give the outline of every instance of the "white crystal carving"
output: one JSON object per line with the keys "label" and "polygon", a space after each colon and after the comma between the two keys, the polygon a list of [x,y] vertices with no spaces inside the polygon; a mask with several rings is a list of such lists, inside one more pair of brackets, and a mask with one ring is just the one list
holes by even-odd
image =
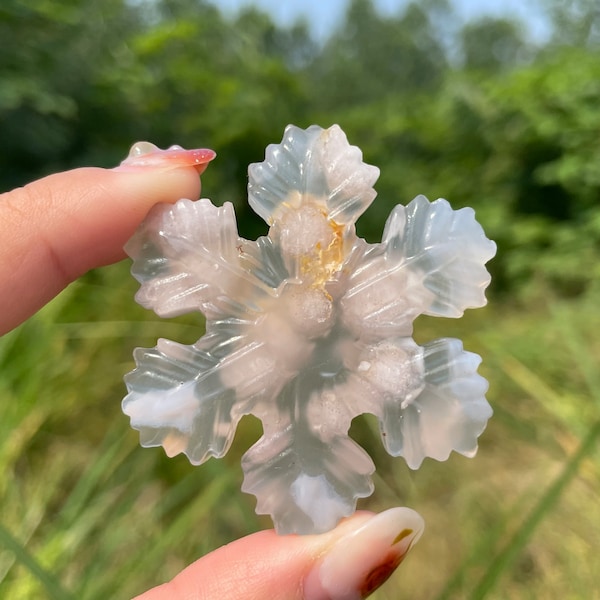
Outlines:
{"label": "white crystal carving", "polygon": [[243,456],[244,490],[257,496],[257,512],[272,515],[278,533],[312,533],[326,531],[355,510],[357,499],[371,494],[374,466],[368,454],[347,436],[353,418],[368,411],[379,418],[383,443],[390,454],[404,457],[411,468],[418,468],[426,456],[445,461],[453,450],[469,457],[476,453],[477,440],[492,412],[486,400],[487,381],[476,373],[481,358],[463,350],[460,340],[442,339],[420,347],[411,338],[414,319],[420,314],[459,317],[465,309],[483,306],[490,277],[484,265],[495,253],[495,244],[486,238],[471,209],[453,210],[445,200],[430,202],[421,195],[405,206],[396,205],[386,224],[381,244],[368,244],[355,234],[354,223],[374,199],[378,169],[363,163],[360,149],[349,145],[341,128],[287,127],[281,144],[268,146],[265,161],[249,167],[249,203],[270,224],[269,235],[252,242],[239,237],[232,204],[216,207],[207,199],[156,206],[125,248],[134,261],[132,272],[141,285],[136,299],[163,317],[199,310],[206,316],[206,334],[190,347],[160,339],[156,348],[135,350],[136,369],[126,376],[128,392],[122,406],[145,446],[162,445],[170,456],[184,451],[194,465],[226,454],[241,416],[252,413],[263,421],[263,437]]}

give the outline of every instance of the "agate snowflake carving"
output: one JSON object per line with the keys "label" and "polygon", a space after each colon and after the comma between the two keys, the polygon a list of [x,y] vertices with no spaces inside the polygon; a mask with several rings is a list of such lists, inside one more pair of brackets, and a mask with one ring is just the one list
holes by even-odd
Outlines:
{"label": "agate snowflake carving", "polygon": [[379,419],[383,445],[392,456],[402,456],[413,470],[427,457],[445,461],[453,450],[469,457],[476,453],[477,440],[492,412],[486,400],[487,381],[476,372],[481,358],[464,350],[459,339],[440,339],[419,347],[412,338],[413,322],[419,314],[459,318],[465,309],[483,306],[490,277],[484,265],[495,253],[495,244],[486,238],[470,207],[454,211],[444,199],[431,202],[420,195],[406,206],[396,205],[388,218],[381,243],[371,244],[356,236],[354,224],[376,196],[373,186],[380,170],[362,162],[361,150],[349,144],[340,127],[300,129],[289,125],[280,144],[268,146],[264,162],[249,166],[249,204],[270,226],[268,235],[253,242],[239,237],[232,204],[216,207],[208,199],[156,206],[125,248],[134,261],[132,272],[142,285],[136,297],[142,305],[166,317],[199,310],[206,316],[206,334],[191,346],[161,339],[155,348],[135,350],[136,369],[126,376],[128,392],[122,406],[145,447],[162,445],[169,456],[184,452],[194,465],[227,453],[240,418],[251,413],[263,422],[263,437],[243,455],[244,490],[257,496],[257,513],[272,515],[278,533],[313,533],[326,531],[355,510],[357,499],[372,494],[373,461],[347,434],[353,417],[370,412]]}

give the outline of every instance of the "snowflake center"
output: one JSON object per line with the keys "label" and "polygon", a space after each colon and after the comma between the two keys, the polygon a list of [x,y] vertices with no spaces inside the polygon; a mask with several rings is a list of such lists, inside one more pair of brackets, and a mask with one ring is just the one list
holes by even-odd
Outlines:
{"label": "snowflake center", "polygon": [[282,254],[290,271],[304,282],[316,287],[323,287],[340,269],[345,259],[344,244],[344,233],[345,227],[330,219],[324,203],[312,199],[296,206],[296,202],[285,203],[284,208],[274,219],[268,235],[280,246]]}

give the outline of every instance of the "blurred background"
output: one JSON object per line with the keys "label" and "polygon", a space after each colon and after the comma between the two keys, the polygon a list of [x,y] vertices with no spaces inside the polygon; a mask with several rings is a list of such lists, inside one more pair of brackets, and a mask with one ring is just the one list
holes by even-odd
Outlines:
{"label": "blurred background", "polygon": [[[359,234],[376,242],[391,208],[420,194],[448,199],[454,207],[473,206],[489,237],[498,243],[488,306],[457,321],[421,318],[416,324],[417,342],[450,335],[464,339],[465,348],[484,356],[480,372],[491,381],[488,397],[495,411],[473,460],[454,455],[445,464],[429,460],[415,473],[383,451],[374,419],[359,418],[350,432],[372,455],[377,466],[375,495],[359,504],[374,511],[404,503],[423,513],[428,531],[398,573],[374,599],[533,598],[600,599],[600,312],[600,6],[596,0],[469,1],[465,0],[299,2],[172,0],[2,0],[0,7],[0,192],[51,172],[84,165],[115,166],[136,140],[216,149],[218,156],[203,177],[203,194],[217,203],[233,201],[243,237],[262,235],[267,228],[246,206],[246,165],[263,160],[265,145],[280,142],[285,125],[340,124],[367,162],[381,167],[377,200],[359,222]],[[192,468],[184,458],[167,459],[161,449],[141,449],[120,408],[123,374],[133,368],[132,348],[153,346],[159,336],[190,344],[204,333],[200,315],[161,321],[134,303],[135,284],[126,262],[87,274],[27,323],[0,340],[0,598],[127,598],[167,579],[197,557],[222,544],[271,524],[254,513],[255,498],[241,494],[240,456],[260,435],[260,422],[246,418],[227,457]]]}

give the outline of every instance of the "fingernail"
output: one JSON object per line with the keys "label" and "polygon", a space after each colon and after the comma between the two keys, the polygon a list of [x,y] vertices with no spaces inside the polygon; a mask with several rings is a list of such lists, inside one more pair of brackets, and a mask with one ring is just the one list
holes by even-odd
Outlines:
{"label": "fingernail", "polygon": [[155,145],[149,142],[137,142],[132,146],[126,159],[114,170],[121,171],[125,171],[138,170],[138,168],[161,168],[166,169],[184,167],[194,167],[200,175],[206,168],[209,162],[215,158],[216,154],[213,150],[207,149],[196,149],[186,150],[180,146],[174,145],[165,150],[160,149]]}
{"label": "fingernail", "polygon": [[418,541],[424,529],[424,521],[419,514],[409,508],[394,508],[374,516],[363,524],[356,530],[340,538],[317,562],[306,578],[304,588],[304,596],[306,600],[359,600],[367,597],[387,580],[402,561],[412,546]]}

